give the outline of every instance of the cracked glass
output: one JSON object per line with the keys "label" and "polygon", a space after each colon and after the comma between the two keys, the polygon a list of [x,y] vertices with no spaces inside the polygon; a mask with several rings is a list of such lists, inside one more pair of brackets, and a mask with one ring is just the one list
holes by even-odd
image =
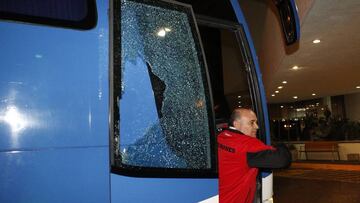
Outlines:
{"label": "cracked glass", "polygon": [[210,104],[207,94],[205,68],[204,64],[199,57],[201,53],[194,38],[192,29],[196,28],[190,24],[191,16],[185,10],[161,7],[140,3],[136,1],[123,1],[121,3],[121,95],[117,104],[120,112],[118,152],[122,165],[145,167],[162,168],[211,169],[209,114]]}

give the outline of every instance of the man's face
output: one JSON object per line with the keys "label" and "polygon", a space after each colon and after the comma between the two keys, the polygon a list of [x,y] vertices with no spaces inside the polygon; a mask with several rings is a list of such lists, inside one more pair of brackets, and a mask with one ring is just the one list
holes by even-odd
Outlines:
{"label": "man's face", "polygon": [[257,118],[254,112],[250,111],[245,111],[241,113],[241,118],[236,120],[235,119],[234,126],[235,128],[240,131],[246,135],[253,137],[256,137],[256,134],[258,129]]}

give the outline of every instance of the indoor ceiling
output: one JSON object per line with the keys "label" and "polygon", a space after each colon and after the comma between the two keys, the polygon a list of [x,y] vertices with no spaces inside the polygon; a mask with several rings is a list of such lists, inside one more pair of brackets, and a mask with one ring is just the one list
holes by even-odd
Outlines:
{"label": "indoor ceiling", "polygon": [[[282,103],[306,100],[320,98],[328,96],[342,95],[360,92],[360,81],[360,0],[314,0],[312,6],[302,21],[301,28],[301,39],[298,45],[298,49],[290,54],[286,54],[282,59],[278,67],[272,71],[264,74],[264,82],[269,103]],[[318,38],[321,42],[316,44],[312,42]],[[292,66],[298,66],[298,70],[292,70]],[[284,87],[278,90],[279,85]],[[282,81],[288,81],[284,85]],[[277,89],[280,93],[274,93]],[[297,99],[293,98],[297,95]]]}

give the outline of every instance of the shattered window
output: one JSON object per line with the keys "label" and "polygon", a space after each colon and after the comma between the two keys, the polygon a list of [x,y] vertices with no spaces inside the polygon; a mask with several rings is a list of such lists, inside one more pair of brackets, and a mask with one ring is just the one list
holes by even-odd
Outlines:
{"label": "shattered window", "polygon": [[117,148],[122,165],[161,168],[206,169],[211,168],[209,113],[211,108],[208,98],[204,65],[199,58],[199,50],[193,37],[192,26],[189,21],[189,16],[186,12],[182,11],[148,5],[133,1],[123,0],[121,6],[121,94],[117,104],[119,108],[119,140]]}

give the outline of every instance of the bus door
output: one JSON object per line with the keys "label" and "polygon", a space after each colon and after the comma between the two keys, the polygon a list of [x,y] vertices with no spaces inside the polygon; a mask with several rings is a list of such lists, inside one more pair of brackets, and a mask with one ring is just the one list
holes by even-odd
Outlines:
{"label": "bus door", "polygon": [[[242,24],[199,16],[198,19],[199,28],[207,61],[211,84],[216,122],[219,131],[228,123],[228,119],[233,109],[238,108],[248,108],[253,109],[257,113],[259,129],[258,138],[265,141],[267,138],[265,123],[265,117],[263,111],[261,92],[258,80],[259,75],[256,70],[253,58],[251,54],[243,26]],[[267,190],[272,190],[272,181]],[[271,198],[272,195],[264,197],[264,200]],[[261,195],[256,196],[261,200]]]}
{"label": "bus door", "polygon": [[[231,112],[235,108],[251,108],[258,114],[259,128],[258,138],[270,145],[270,137],[266,99],[261,74],[254,47],[247,24],[239,5],[237,1],[231,1],[231,6],[221,5],[203,7],[195,4],[193,7],[197,16],[197,20],[208,67],[212,92],[215,118],[216,118],[216,126],[220,128],[226,126]],[[283,28],[283,34],[286,44],[290,45],[299,41],[299,21],[295,2],[291,0],[283,0],[281,1],[275,1]],[[255,202],[272,202],[272,172],[262,172],[258,179],[258,189]]]}

